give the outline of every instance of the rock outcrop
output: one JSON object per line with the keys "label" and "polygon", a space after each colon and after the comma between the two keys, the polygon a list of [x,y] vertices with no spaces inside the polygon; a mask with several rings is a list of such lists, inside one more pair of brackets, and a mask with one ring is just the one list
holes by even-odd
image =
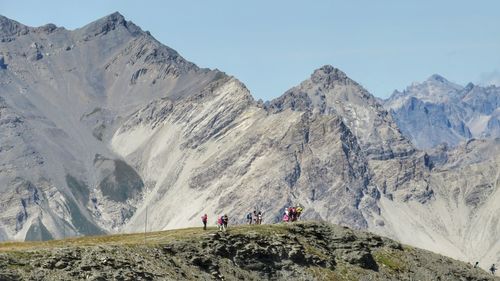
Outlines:
{"label": "rock outcrop", "polygon": [[389,239],[363,232],[356,232],[344,227],[310,223],[300,223],[291,225],[255,226],[232,228],[226,233],[213,230],[190,229],[147,234],[145,246],[143,234],[64,240],[42,245],[32,244],[27,247],[21,244],[0,245],[0,279],[6,280],[112,280],[308,280],[485,280],[499,280],[479,268],[422,250],[403,245]]}

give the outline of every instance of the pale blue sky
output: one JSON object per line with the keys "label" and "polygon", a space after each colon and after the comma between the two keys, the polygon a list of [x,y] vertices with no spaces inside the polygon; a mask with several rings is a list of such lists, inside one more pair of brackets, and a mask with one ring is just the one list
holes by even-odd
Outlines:
{"label": "pale blue sky", "polygon": [[452,81],[458,83],[500,81],[500,0],[487,1],[435,0],[404,1],[400,0],[332,1],[255,0],[249,1],[222,0],[136,1],[113,0],[61,1],[42,1],[0,0],[0,14],[32,26],[38,26],[50,22],[70,29],[74,29],[113,12],[118,11],[145,30],[149,30],[159,41],[175,49],[187,59],[202,67],[217,68],[238,78],[245,83],[255,97],[267,100],[278,96],[288,89],[309,77],[313,70],[325,64],[330,64],[341,69],[376,96],[386,97],[395,89],[402,89],[412,82],[424,80],[433,73],[438,73]]}

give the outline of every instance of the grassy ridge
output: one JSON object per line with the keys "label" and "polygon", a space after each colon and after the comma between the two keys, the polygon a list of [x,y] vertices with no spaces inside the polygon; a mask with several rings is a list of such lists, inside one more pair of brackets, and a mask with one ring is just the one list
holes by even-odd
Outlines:
{"label": "grassy ridge", "polygon": [[199,227],[145,233],[138,233],[80,237],[40,242],[0,242],[0,280],[94,280],[280,280],[335,280],[342,281],[365,280],[433,280],[450,281],[463,280],[476,281],[499,280],[471,265],[416,248],[404,246],[395,241],[369,233],[335,225],[311,222],[300,222],[289,224],[259,225],[240,225],[231,227],[226,233],[219,232],[216,227],[210,227],[206,231]]}
{"label": "grassy ridge", "polygon": [[[46,241],[6,242],[0,242],[0,252],[54,248],[85,246],[108,245],[124,245],[151,244],[149,245],[166,244],[174,241],[185,240],[196,240],[208,234],[218,233],[217,227],[208,227],[205,232],[202,227],[192,227],[190,228],[178,229],[141,233],[114,234],[110,235],[86,236]],[[227,231],[232,234],[244,234],[250,231],[265,235],[284,233],[289,232],[285,224],[277,224],[275,225],[241,225],[230,227]]]}

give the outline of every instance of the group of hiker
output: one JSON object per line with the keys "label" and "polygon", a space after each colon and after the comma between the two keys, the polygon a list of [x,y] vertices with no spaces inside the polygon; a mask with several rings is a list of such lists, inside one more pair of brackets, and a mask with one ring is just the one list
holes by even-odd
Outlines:
{"label": "group of hiker", "polygon": [[[223,214],[225,215],[219,216],[217,218],[217,225],[219,230],[221,231],[225,231],[227,230],[229,218],[228,218],[227,214]],[[203,225],[203,229],[206,230],[207,228],[208,219],[208,215],[206,214],[204,214],[201,218]]]}
{"label": "group of hiker", "polygon": [[[490,270],[491,274],[494,275],[495,275],[495,273],[497,269],[495,265],[496,264],[492,264],[489,270]],[[476,261],[473,267],[475,268],[479,268],[479,263],[480,262]]]}
{"label": "group of hiker", "polygon": [[303,211],[303,209],[300,205],[295,207],[291,207],[285,208],[285,210],[283,216],[283,221],[286,222],[294,222],[300,219],[301,214]]}
{"label": "group of hiker", "polygon": [[[301,214],[303,211],[303,207],[299,206],[285,208],[283,216],[283,222],[294,222],[300,219]],[[246,220],[247,224],[261,224],[262,220],[263,212],[259,211],[258,212],[254,210],[253,213],[249,212],[246,216]],[[226,231],[228,226],[228,222],[229,218],[228,218],[227,214],[217,217],[217,225],[219,231]],[[203,229],[206,230],[207,228],[208,216],[209,215],[205,214],[201,217],[203,225]],[[495,265],[496,264],[492,264],[489,270],[494,276],[497,269]],[[473,267],[478,269],[479,265],[479,262],[476,262]]]}
{"label": "group of hiker", "polygon": [[[494,275],[495,275],[495,273],[497,269],[495,265],[496,264],[492,264],[489,270],[490,270],[491,274]],[[475,263],[474,268],[477,268],[479,263],[480,262],[476,262],[476,265]]]}
{"label": "group of hiker", "polygon": [[258,211],[258,212],[254,210],[253,213],[251,212],[248,213],[246,217],[247,223],[248,224],[260,224],[262,223],[262,219],[263,213],[260,211]]}
{"label": "group of hiker", "polygon": [[[283,217],[283,222],[294,222],[300,219],[301,214],[303,211],[303,207],[299,206],[285,208],[285,211]],[[263,212],[254,210],[255,211],[247,213],[246,218],[246,223],[250,225],[255,224],[259,225],[262,224],[263,218]],[[227,214],[217,217],[217,224],[219,231],[226,231],[228,226],[228,218]],[[201,218],[203,225],[203,229],[206,230],[208,221],[208,215],[204,214]]]}
{"label": "group of hiker", "polygon": [[217,220],[218,230],[221,231],[226,231],[228,226],[228,218],[227,214],[222,215],[224,216],[219,216]]}

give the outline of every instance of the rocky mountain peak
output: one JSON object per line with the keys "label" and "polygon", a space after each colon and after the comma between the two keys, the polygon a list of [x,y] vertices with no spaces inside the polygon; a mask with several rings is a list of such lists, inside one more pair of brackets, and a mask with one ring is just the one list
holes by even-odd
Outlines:
{"label": "rocky mountain peak", "polygon": [[392,111],[393,115],[402,131],[418,148],[425,149],[432,148],[444,142],[452,148],[462,142],[472,138],[495,137],[500,135],[498,124],[498,115],[500,104],[499,91],[492,88],[486,88],[469,82],[465,87],[449,81],[435,73],[422,83],[415,83],[409,86],[402,92],[395,92],[384,104],[385,108]]}
{"label": "rocky mountain peak", "polygon": [[396,110],[404,106],[412,97],[421,100],[422,102],[443,103],[447,102],[451,99],[456,99],[459,93],[463,88],[463,86],[451,82],[439,74],[433,74],[426,80],[422,82],[414,82],[403,91],[394,91],[392,95],[385,101],[384,106],[390,110]]}
{"label": "rocky mountain peak", "polygon": [[292,110],[305,111],[316,109],[320,109],[320,113],[332,114],[334,110],[329,110],[334,102],[332,99],[338,100],[337,96],[344,91],[339,89],[339,91],[334,90],[334,85],[348,86],[350,87],[354,85],[356,89],[352,92],[359,92],[363,90],[359,85],[352,80],[341,70],[330,65],[325,65],[315,70],[311,75],[310,78],[304,81],[300,84],[292,88],[279,97],[267,103],[267,107],[273,111],[278,112],[290,107]]}
{"label": "rocky mountain peak", "polygon": [[126,25],[126,21],[124,16],[118,12],[113,12],[115,13],[110,14],[99,19],[91,23],[91,24],[103,26],[106,25],[116,26],[120,26],[120,25],[124,26]]}
{"label": "rocky mountain peak", "polygon": [[35,29],[38,31],[44,32],[46,33],[50,33],[57,29],[58,27],[54,24],[49,23],[49,24],[44,25],[37,28]]}
{"label": "rocky mountain peak", "polygon": [[465,92],[469,92],[475,87],[477,86],[471,82],[470,82],[465,86],[464,91]]}
{"label": "rocky mountain peak", "polygon": [[[413,153],[413,149],[407,140],[402,137],[398,131],[394,130],[395,126],[388,113],[370,93],[359,84],[350,78],[342,71],[328,64],[314,71],[311,77],[297,86],[292,88],[279,97],[266,104],[267,108],[272,112],[281,112],[287,109],[295,111],[306,111],[315,114],[335,116],[340,117],[345,125],[354,134],[369,157],[375,159],[385,159],[401,155],[407,155]],[[373,126],[374,122],[378,126]]]}
{"label": "rocky mountain peak", "polygon": [[119,23],[123,24],[127,21],[125,21],[125,17],[120,13],[117,11],[104,17],[101,19],[105,19],[109,21],[119,22]]}
{"label": "rocky mountain peak", "polygon": [[0,38],[2,42],[6,41],[5,38],[8,37],[22,35],[27,34],[29,30],[28,27],[14,20],[8,18],[4,16],[0,15]]}
{"label": "rocky mountain peak", "polygon": [[330,65],[325,65],[320,68],[315,70],[311,76],[310,80],[314,83],[319,84],[324,84],[329,85],[335,82],[343,84],[345,84],[349,82],[353,82],[343,71]]}
{"label": "rocky mountain peak", "polygon": [[406,89],[406,91],[410,91],[413,89],[427,88],[427,91],[430,96],[437,94],[442,95],[444,92],[445,96],[450,95],[464,88],[462,86],[454,83],[448,80],[442,76],[438,74],[432,74],[428,79],[421,83],[417,83]]}
{"label": "rocky mountain peak", "polygon": [[129,31],[133,35],[138,35],[143,33],[143,31],[131,21],[127,21],[123,15],[118,12],[115,12],[111,14],[101,18],[83,27],[82,29],[86,35],[96,36],[102,34],[106,34],[113,30],[121,29],[125,29]]}
{"label": "rocky mountain peak", "polygon": [[442,76],[438,74],[434,74],[432,75],[425,81],[430,82],[447,83],[449,83],[449,81],[445,78]]}

